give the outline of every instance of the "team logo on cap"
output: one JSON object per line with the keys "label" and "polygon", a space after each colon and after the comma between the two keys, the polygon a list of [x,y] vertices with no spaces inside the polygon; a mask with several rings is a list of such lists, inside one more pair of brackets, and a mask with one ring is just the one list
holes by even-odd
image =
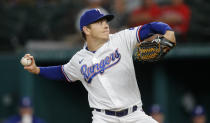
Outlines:
{"label": "team logo on cap", "polygon": [[97,11],[101,14],[102,14],[101,10],[97,8],[96,11]]}

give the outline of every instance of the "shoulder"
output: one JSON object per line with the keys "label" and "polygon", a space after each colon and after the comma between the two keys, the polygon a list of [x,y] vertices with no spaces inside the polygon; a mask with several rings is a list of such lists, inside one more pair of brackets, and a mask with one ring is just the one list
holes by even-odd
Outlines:
{"label": "shoulder", "polygon": [[122,43],[122,41],[126,41],[124,42],[131,41],[135,41],[136,39],[139,40],[139,31],[140,31],[142,26],[138,26],[136,27],[128,28],[115,33],[110,35],[110,40],[115,42]]}
{"label": "shoulder", "polygon": [[87,52],[84,48],[80,50],[74,54],[67,64],[70,63],[72,64],[70,65],[75,65],[79,63],[77,62],[86,57],[88,57],[88,53]]}
{"label": "shoulder", "polygon": [[80,50],[73,55],[72,59],[77,59],[77,58],[86,56],[87,52],[86,52],[85,48],[84,48]]}
{"label": "shoulder", "polygon": [[111,37],[115,36],[120,35],[131,32],[135,32],[137,29],[141,27],[142,26],[136,26],[138,27],[133,27],[124,29],[117,32],[113,34],[110,34],[110,38]]}
{"label": "shoulder", "polygon": [[110,34],[109,37],[111,41],[116,39],[117,38],[124,36],[125,30],[120,30],[122,31],[119,31],[113,34]]}
{"label": "shoulder", "polygon": [[110,39],[113,39],[111,40],[118,38],[123,38],[136,36],[138,31],[142,26],[136,26],[138,27],[133,27],[125,29],[124,29],[113,34],[110,34]]}

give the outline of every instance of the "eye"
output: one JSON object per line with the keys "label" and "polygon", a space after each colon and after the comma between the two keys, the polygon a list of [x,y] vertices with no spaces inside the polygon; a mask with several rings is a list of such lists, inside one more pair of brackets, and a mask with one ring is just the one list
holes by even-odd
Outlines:
{"label": "eye", "polygon": [[99,21],[99,24],[102,24],[103,22],[104,21]]}

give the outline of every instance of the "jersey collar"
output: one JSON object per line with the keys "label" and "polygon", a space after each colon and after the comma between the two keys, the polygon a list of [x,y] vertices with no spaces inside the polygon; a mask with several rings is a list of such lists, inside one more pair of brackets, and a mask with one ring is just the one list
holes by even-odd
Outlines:
{"label": "jersey collar", "polygon": [[93,53],[97,52],[95,51],[90,51],[86,45],[85,49]]}

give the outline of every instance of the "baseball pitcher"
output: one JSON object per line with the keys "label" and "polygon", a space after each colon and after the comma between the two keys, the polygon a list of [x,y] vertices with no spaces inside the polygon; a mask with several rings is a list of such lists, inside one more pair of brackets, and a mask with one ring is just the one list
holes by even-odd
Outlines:
{"label": "baseball pitcher", "polygon": [[[88,99],[90,107],[93,108],[92,115],[93,123],[158,123],[153,119],[142,111],[142,104],[140,92],[137,83],[133,62],[133,54],[134,48],[138,47],[137,56],[140,61],[153,61],[159,59],[171,49],[175,46],[176,43],[174,33],[170,27],[166,24],[161,22],[154,22],[123,30],[114,34],[110,34],[110,29],[108,23],[115,17],[112,15],[105,15],[98,9],[89,9],[80,17],[80,29],[85,40],[85,46],[72,57],[69,62],[63,65],[44,67],[38,67],[35,62],[34,58],[29,54],[27,54],[23,57],[32,59],[32,64],[23,67],[28,71],[46,78],[56,80],[66,80],[71,83],[79,79],[88,92]],[[154,37],[150,40],[146,40],[151,36],[157,34],[159,35]],[[140,67],[135,69],[141,69]]]}

